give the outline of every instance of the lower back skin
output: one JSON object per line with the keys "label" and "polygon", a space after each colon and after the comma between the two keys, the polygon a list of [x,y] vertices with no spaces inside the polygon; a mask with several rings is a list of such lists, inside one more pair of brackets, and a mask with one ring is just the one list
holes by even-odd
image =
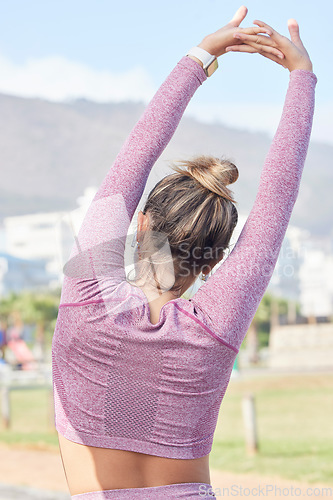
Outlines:
{"label": "lower back skin", "polygon": [[127,488],[137,488],[150,487],[189,482],[194,482],[210,484],[209,461],[209,455],[195,459],[173,459],[144,454],[130,451],[92,447],[75,443],[58,434],[61,454],[69,489],[71,495],[94,491]]}

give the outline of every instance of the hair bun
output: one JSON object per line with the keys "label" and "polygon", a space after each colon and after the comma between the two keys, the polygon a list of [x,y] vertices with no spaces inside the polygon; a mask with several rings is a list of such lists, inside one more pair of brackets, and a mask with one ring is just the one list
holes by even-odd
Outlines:
{"label": "hair bun", "polygon": [[185,167],[186,169],[175,166],[172,168],[179,173],[192,177],[203,187],[219,196],[220,196],[232,202],[235,202],[232,191],[225,186],[233,183],[237,180],[239,175],[237,167],[231,162],[225,159],[221,159],[211,156],[199,156],[189,160],[180,162],[181,167]]}

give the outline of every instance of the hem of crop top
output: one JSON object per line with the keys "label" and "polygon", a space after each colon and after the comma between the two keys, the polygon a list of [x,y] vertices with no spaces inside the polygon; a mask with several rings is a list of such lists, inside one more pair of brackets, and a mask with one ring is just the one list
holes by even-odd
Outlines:
{"label": "hem of crop top", "polygon": [[200,458],[209,454],[212,448],[212,437],[211,435],[203,441],[195,445],[188,445],[189,449],[183,448],[187,445],[180,445],[160,444],[114,436],[100,436],[75,430],[68,421],[63,427],[61,423],[56,421],[56,429],[62,436],[70,441],[83,445],[101,448],[115,449],[135,452],[167,458],[182,459],[193,459]]}

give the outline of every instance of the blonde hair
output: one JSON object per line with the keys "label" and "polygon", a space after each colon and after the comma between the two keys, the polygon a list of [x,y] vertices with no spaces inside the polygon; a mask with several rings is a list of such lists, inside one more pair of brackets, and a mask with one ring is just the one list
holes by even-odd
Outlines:
{"label": "blonde hair", "polygon": [[[234,164],[225,159],[220,159],[210,156],[199,156],[190,160],[178,162],[172,166],[174,173],[163,178],[152,190],[149,194],[143,210],[143,214],[149,214],[149,230],[139,235],[140,251],[147,265],[141,267],[140,275],[153,277],[160,292],[167,290],[179,291],[188,281],[192,281],[208,266],[214,265],[221,260],[228,245],[238,217],[232,191],[226,186],[238,180],[238,169]],[[157,281],[156,264],[170,261],[170,257],[172,262],[173,278],[170,283],[170,277],[162,273]],[[152,257],[153,255],[158,256],[158,262]],[[163,284],[163,275],[165,279]]]}

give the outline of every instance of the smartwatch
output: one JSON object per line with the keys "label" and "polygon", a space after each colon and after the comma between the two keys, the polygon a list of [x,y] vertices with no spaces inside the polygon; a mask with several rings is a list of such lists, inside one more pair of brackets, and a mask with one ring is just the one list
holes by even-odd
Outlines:
{"label": "smartwatch", "polygon": [[212,75],[216,70],[218,67],[218,62],[216,56],[212,55],[209,52],[197,46],[189,50],[186,55],[188,56],[190,55],[195,57],[201,61],[203,65],[203,68],[207,76],[208,77]]}

